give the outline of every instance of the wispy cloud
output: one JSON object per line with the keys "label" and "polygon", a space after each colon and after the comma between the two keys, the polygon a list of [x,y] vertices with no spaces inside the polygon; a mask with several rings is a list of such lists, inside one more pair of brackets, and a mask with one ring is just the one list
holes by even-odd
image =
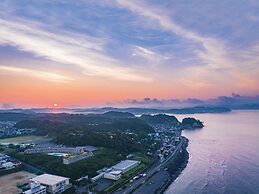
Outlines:
{"label": "wispy cloud", "polygon": [[152,81],[149,77],[143,75],[129,68],[120,66],[120,62],[106,55],[103,50],[104,40],[93,38],[88,36],[71,33],[52,32],[46,31],[33,22],[27,21],[16,22],[0,19],[0,23],[1,27],[0,32],[0,44],[5,44],[14,46],[20,50],[30,52],[37,56],[42,57],[63,64],[75,65],[81,67],[84,75],[93,76],[109,77],[115,79],[131,81]]}
{"label": "wispy cloud", "polygon": [[[206,67],[203,67],[202,74],[205,70],[210,71],[211,69],[226,68],[235,68],[235,66],[231,60],[227,55],[226,47],[223,41],[221,40],[209,37],[203,36],[195,32],[189,30],[176,23],[172,18],[167,15],[165,10],[161,10],[150,6],[142,2],[122,0],[117,0],[118,4],[123,7],[128,9],[135,13],[145,17],[158,23],[163,29],[171,32],[181,37],[188,39],[196,44],[195,51],[197,55],[206,65]],[[194,70],[197,67],[193,66]]]}
{"label": "wispy cloud", "polygon": [[[0,69],[0,73],[10,73],[31,76],[28,72],[32,70],[41,72],[56,73],[67,78],[67,87],[87,85],[96,86],[92,96],[97,95],[109,88],[111,98],[142,98],[146,96],[161,98],[184,98],[190,96],[207,98],[218,95],[225,95],[234,91],[247,95],[256,95],[259,91],[259,55],[259,32],[258,13],[259,3],[255,1],[238,2],[234,0],[206,2],[201,0],[193,1],[166,0],[162,2],[145,0],[96,0],[64,1],[60,2],[51,0],[39,1],[14,1],[2,0],[0,4],[0,65],[5,66],[5,70]],[[3,81],[7,84],[4,90],[8,90],[8,85],[15,90],[16,86],[8,80],[8,76],[2,76]],[[48,75],[38,79],[50,80]],[[85,94],[92,90],[88,87],[85,87]],[[48,84],[44,84],[45,89],[51,89]],[[19,67],[23,72],[19,71]]]}
{"label": "wispy cloud", "polygon": [[[200,66],[196,66],[194,65],[190,66],[182,72],[182,77],[177,81],[187,86],[193,85],[193,88],[201,89],[220,82],[231,84],[232,81],[234,84],[240,88],[253,85],[258,82],[258,78],[250,71],[244,71],[244,62],[246,63],[246,67],[255,68],[258,70],[258,58],[254,51],[259,49],[254,48],[247,51],[250,55],[249,57],[239,57],[245,55],[245,52],[232,47],[226,44],[225,40],[223,39],[202,35],[194,31],[188,29],[176,23],[172,17],[167,13],[171,13],[168,10],[155,7],[141,1],[137,1],[117,0],[118,5],[123,8],[125,8],[138,15],[146,18],[152,21],[155,25],[159,25],[164,30],[170,32],[174,35],[189,40],[189,45],[196,45],[192,49],[198,58],[204,65]],[[152,57],[152,52],[145,52],[142,48],[143,55],[147,57]],[[182,57],[185,58],[184,54]],[[186,75],[191,75],[187,77]]]}
{"label": "wispy cloud", "polygon": [[134,56],[139,56],[151,61],[159,62],[161,60],[165,60],[169,58],[167,57],[166,57],[157,53],[154,51],[150,49],[142,47],[143,46],[135,46],[134,52],[131,54]]}
{"label": "wispy cloud", "polygon": [[168,57],[161,55],[150,49],[142,47],[143,46],[134,46],[134,47],[133,51],[132,56],[140,57],[144,59],[148,60],[148,62],[152,62],[154,64],[161,64],[164,60],[168,59]]}
{"label": "wispy cloud", "polygon": [[19,74],[17,75],[33,77],[44,80],[54,82],[66,83],[67,82],[73,81],[73,79],[69,77],[66,77],[66,76],[51,72],[48,72],[36,70],[23,68],[14,67],[4,66],[1,65],[0,68],[0,70],[5,72]]}

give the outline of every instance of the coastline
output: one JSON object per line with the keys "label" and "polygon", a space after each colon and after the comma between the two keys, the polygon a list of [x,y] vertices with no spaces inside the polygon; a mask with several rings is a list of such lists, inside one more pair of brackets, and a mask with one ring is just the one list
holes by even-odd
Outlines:
{"label": "coastline", "polygon": [[188,163],[189,158],[189,154],[187,150],[187,148],[189,144],[189,141],[186,137],[186,144],[183,145],[183,150],[181,153],[180,157],[178,156],[177,160],[172,162],[167,165],[168,171],[170,178],[154,193],[159,194],[163,194],[175,180],[179,177],[182,172],[186,167]]}

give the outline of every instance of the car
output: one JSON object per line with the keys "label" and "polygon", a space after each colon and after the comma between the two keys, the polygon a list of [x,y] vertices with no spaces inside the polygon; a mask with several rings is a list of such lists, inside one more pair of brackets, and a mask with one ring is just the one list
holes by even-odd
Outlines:
{"label": "car", "polygon": [[133,180],[136,180],[140,178],[141,176],[142,175],[138,175],[134,177]]}

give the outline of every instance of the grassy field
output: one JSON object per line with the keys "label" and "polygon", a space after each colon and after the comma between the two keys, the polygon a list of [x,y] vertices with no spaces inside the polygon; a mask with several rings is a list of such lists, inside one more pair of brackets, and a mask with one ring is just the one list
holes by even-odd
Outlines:
{"label": "grassy field", "polygon": [[35,176],[35,175],[25,171],[21,171],[19,172],[18,172],[6,175],[0,177],[0,193],[7,194],[16,194],[20,192],[21,190],[16,186],[17,184],[17,182],[25,182],[29,180],[29,178],[31,178]]}
{"label": "grassy field", "polygon": [[0,139],[0,144],[3,143],[17,144],[20,143],[30,143],[36,141],[40,141],[46,139],[45,137],[41,136],[30,135],[27,135],[23,136],[19,136],[10,138],[6,138]]}

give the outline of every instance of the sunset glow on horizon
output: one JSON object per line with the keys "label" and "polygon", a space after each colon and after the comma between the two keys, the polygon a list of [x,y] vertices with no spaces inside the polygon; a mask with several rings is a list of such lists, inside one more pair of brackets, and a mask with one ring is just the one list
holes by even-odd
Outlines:
{"label": "sunset glow on horizon", "polygon": [[259,27],[259,3],[254,1],[238,2],[232,0],[225,2],[208,2],[200,1],[184,2],[167,0],[163,2],[151,1],[108,0],[100,1],[64,1],[60,2],[48,0],[44,1],[5,1],[0,1],[0,106],[8,103],[18,107],[49,107],[56,108],[72,106],[103,106],[131,99],[155,98],[162,99],[182,99],[193,98],[206,99],[224,95],[230,95],[234,92],[246,96],[254,96],[259,94]]}

